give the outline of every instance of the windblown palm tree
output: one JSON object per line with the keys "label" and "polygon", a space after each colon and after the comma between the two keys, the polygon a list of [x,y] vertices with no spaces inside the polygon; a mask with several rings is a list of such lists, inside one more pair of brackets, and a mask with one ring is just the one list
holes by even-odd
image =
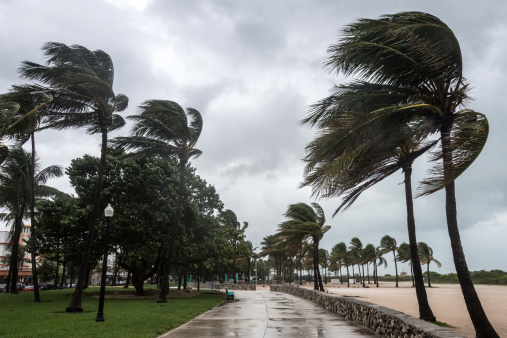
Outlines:
{"label": "windblown palm tree", "polygon": [[75,291],[66,312],[83,312],[81,301],[95,228],[99,216],[100,206],[100,198],[102,191],[106,159],[108,132],[121,127],[125,124],[123,118],[116,114],[126,109],[128,105],[128,98],[122,94],[115,94],[113,90],[114,74],[114,68],[110,56],[102,50],[91,51],[80,45],[68,46],[62,43],[48,42],[42,48],[47,60],[46,66],[25,60],[20,69],[22,77],[41,82],[54,97],[49,107],[51,113],[45,120],[45,127],[50,128],[62,129],[86,127],[89,134],[101,133],[101,152],[94,203],[90,217],[89,231],[84,250]]}
{"label": "windblown palm tree", "polygon": [[199,157],[202,152],[195,147],[202,130],[203,122],[200,112],[192,108],[183,109],[180,105],[175,102],[166,100],[147,100],[140,106],[141,114],[127,117],[136,123],[132,129],[130,137],[118,137],[111,141],[112,145],[120,146],[136,152],[130,156],[138,154],[159,156],[163,158],[177,158],[179,162],[180,172],[179,190],[174,221],[169,226],[170,241],[165,264],[163,270],[163,277],[160,296],[156,302],[166,302],[166,296],[169,290],[169,267],[174,254],[174,247],[179,225],[185,187],[185,177],[187,164],[190,159]]}
{"label": "windblown palm tree", "polygon": [[297,203],[289,206],[284,216],[289,219],[279,225],[278,232],[282,238],[287,238],[295,242],[312,241],[314,245],[313,252],[313,263],[315,276],[314,289],[317,290],[324,291],[322,280],[319,269],[319,243],[323,236],[331,227],[325,224],[326,221],[324,212],[320,204],[314,203],[310,206],[304,203]]}
{"label": "windblown palm tree", "polygon": [[376,287],[379,287],[378,272],[378,267],[379,265],[383,265],[385,269],[387,266],[387,260],[383,257],[384,253],[382,252],[381,247],[376,247],[375,250],[375,254],[374,267],[375,271]]}
{"label": "windblown palm tree", "polygon": [[411,271],[413,286],[415,286],[415,284],[413,272],[413,266],[411,254],[410,250],[410,246],[406,243],[404,242],[400,244],[398,248],[397,261],[404,263],[409,262],[410,268],[411,266]]}
{"label": "windblown palm tree", "polygon": [[[35,131],[39,126],[43,117],[47,112],[47,106],[53,99],[52,95],[46,92],[46,89],[37,85],[16,85],[12,87],[11,91],[3,96],[5,99],[10,100],[19,104],[19,109],[15,117],[5,130],[5,134],[24,143],[30,138],[31,140],[32,163],[31,167],[35,169],[35,160],[36,156],[35,145]],[[35,216],[35,201],[34,190],[35,174],[32,170],[31,177],[30,217],[31,219],[31,234],[30,238],[31,244],[31,251],[32,273],[34,289],[34,302],[40,302],[38,283],[36,252],[37,230]]]}
{"label": "windblown palm tree", "polygon": [[347,246],[344,242],[340,242],[333,247],[331,253],[331,259],[334,260],[338,260],[342,262],[343,264],[347,269],[347,286],[350,287],[350,280],[349,267],[351,264],[351,253],[347,250]]}
{"label": "windblown palm tree", "polygon": [[386,236],[383,236],[380,242],[380,246],[382,253],[393,252],[394,261],[395,265],[396,281],[396,287],[398,287],[398,275],[397,264],[396,253],[398,249],[396,240],[392,237],[388,235],[384,235]]}
{"label": "windblown palm tree", "polygon": [[370,280],[369,267],[370,263],[375,263],[376,259],[375,250],[375,246],[372,244],[368,244],[364,247],[363,252],[363,259],[364,263],[366,263],[367,268],[368,284],[370,284]]}
{"label": "windblown palm tree", "polygon": [[[422,136],[439,134],[440,149],[433,157],[435,167],[430,171],[431,177],[422,182],[424,188],[420,195],[430,194],[441,189],[445,189],[447,223],[456,269],[470,316],[479,337],[494,337],[498,336],[489,322],[474,288],[467,266],[460,240],[457,219],[454,180],[472,164],[484,147],[488,135],[489,125],[484,115],[464,107],[469,86],[462,74],[463,67],[460,46],[451,29],[437,18],[427,13],[413,12],[404,12],[392,15],[385,15],[375,20],[361,19],[345,28],[343,40],[329,48],[330,55],[327,65],[331,71],[342,72],[346,75],[356,75],[360,78],[351,84],[338,87],[335,94],[320,102],[321,109],[304,121],[323,128],[331,124],[338,125],[340,119],[351,126],[350,133],[343,136],[340,142],[350,141],[350,149],[360,150],[361,140],[381,139],[397,126],[402,127],[414,123],[419,125],[417,132]],[[367,115],[364,123],[354,124],[355,111]]]}
{"label": "windblown palm tree", "polygon": [[26,207],[30,203],[31,193],[31,182],[32,163],[36,165],[33,172],[35,172],[34,189],[34,194],[39,197],[45,197],[59,195],[64,195],[59,191],[44,184],[51,178],[63,176],[63,170],[58,166],[51,166],[41,169],[37,161],[32,162],[32,154],[26,152],[20,147],[12,148],[0,171],[0,205],[9,211],[4,218],[5,220],[12,221],[12,243],[10,271],[11,281],[11,293],[17,293],[16,285],[18,274],[17,262],[15,258],[18,256],[19,246],[19,241],[23,225],[22,221],[23,219]]}
{"label": "windblown palm tree", "polygon": [[425,242],[419,242],[418,245],[418,249],[420,257],[421,264],[426,264],[427,266],[428,287],[431,287],[430,274],[429,266],[431,262],[435,262],[439,268],[443,265],[437,260],[433,257],[433,252],[432,248],[428,246]]}
{"label": "windblown palm tree", "polygon": [[362,279],[361,277],[363,287],[365,287],[364,274],[364,262],[365,264],[363,253],[363,247],[362,243],[359,238],[355,237],[351,239],[349,248],[350,252],[355,259],[355,262],[358,266],[359,273],[361,276],[361,265],[363,269],[362,275]]}

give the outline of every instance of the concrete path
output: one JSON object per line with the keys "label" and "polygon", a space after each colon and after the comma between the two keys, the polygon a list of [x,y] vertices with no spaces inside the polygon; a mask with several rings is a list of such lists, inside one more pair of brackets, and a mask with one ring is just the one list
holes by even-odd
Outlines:
{"label": "concrete path", "polygon": [[244,291],[234,290],[235,300],[229,301],[174,330],[159,337],[260,337],[350,337],[379,336],[367,329],[330,312],[311,302],[289,294],[267,291]]}

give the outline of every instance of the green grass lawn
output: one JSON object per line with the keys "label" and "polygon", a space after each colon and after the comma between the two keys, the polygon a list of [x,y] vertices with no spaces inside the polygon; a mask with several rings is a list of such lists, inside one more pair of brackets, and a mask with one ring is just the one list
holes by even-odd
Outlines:
{"label": "green grass lawn", "polygon": [[99,287],[86,289],[82,301],[83,314],[70,314],[65,312],[65,308],[69,305],[73,289],[46,291],[40,292],[42,303],[33,303],[33,292],[22,292],[17,295],[0,293],[0,337],[155,337],[172,329],[223,302],[226,297],[222,294],[208,294],[209,290],[203,290],[193,297],[189,297],[182,291],[171,290],[167,303],[156,304],[156,296],[144,299],[108,299],[107,294],[111,292],[125,292],[132,293],[133,289],[126,290],[121,288],[106,288],[106,296],[104,308],[104,322],[95,322],[98,305]]}

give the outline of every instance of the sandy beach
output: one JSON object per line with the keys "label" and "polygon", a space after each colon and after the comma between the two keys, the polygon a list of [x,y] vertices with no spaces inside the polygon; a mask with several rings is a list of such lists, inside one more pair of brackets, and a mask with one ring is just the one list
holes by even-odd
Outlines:
{"label": "sandy beach", "polygon": [[[380,287],[376,288],[374,284],[367,285],[364,289],[359,283],[348,288],[346,284],[342,285],[329,283],[323,287],[329,292],[343,296],[352,297],[400,311],[418,318],[419,316],[416,294],[411,282],[402,282],[397,289],[394,283],[380,283]],[[426,288],[430,305],[437,320],[453,326],[452,330],[466,337],[475,337],[475,331],[467,311],[461,290],[459,285],[434,284],[433,288]],[[490,321],[500,337],[507,337],[507,322],[505,318],[507,311],[507,286],[481,285],[475,285],[476,289],[482,304]],[[312,284],[304,287],[313,288]]]}

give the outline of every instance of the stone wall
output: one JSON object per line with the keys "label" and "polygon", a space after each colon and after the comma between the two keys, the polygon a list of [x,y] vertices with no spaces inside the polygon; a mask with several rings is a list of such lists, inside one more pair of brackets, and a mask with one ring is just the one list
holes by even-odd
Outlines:
{"label": "stone wall", "polygon": [[270,289],[271,291],[288,293],[311,301],[334,313],[344,317],[366,327],[385,337],[422,338],[433,338],[440,337],[451,338],[463,337],[450,330],[416,318],[406,314],[378,305],[350,298],[343,297],[318,291],[286,285],[271,285]]}
{"label": "stone wall", "polygon": [[[219,285],[222,292],[226,287],[230,290],[256,290],[256,285],[254,284],[243,284],[237,283],[239,284],[229,283],[219,283],[215,282],[214,281],[213,286],[215,290]],[[200,283],[200,288],[211,289],[211,282],[206,282],[204,283]],[[197,283],[195,282],[191,282],[192,288],[197,289]]]}

